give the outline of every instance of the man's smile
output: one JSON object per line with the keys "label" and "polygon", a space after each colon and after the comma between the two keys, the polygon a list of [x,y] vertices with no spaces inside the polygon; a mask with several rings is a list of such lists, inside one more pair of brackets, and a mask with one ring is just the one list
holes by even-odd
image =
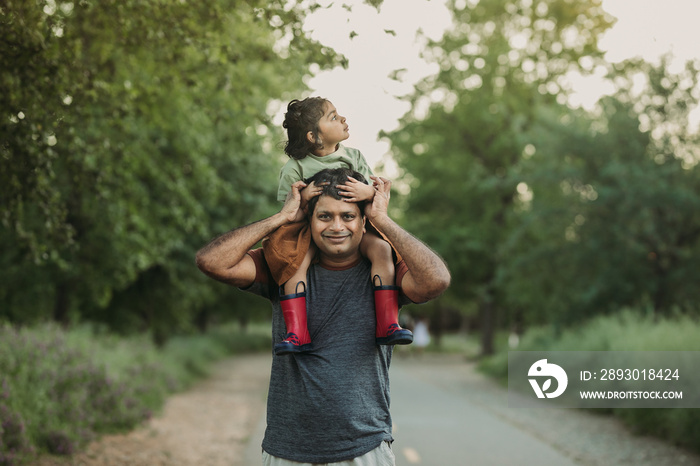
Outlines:
{"label": "man's smile", "polygon": [[345,234],[332,234],[334,235],[325,234],[322,236],[326,239],[331,242],[341,242],[350,237],[349,233]]}

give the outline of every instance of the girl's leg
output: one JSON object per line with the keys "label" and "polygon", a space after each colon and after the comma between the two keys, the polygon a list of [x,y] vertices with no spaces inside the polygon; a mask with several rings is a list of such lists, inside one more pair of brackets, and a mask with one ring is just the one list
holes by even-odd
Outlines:
{"label": "girl's leg", "polygon": [[390,286],[395,285],[395,265],[393,259],[393,252],[390,244],[374,232],[368,232],[364,235],[360,244],[361,252],[371,263],[371,276],[379,275],[383,285]]}
{"label": "girl's leg", "polygon": [[371,262],[371,271],[374,290],[376,319],[377,323],[376,330],[376,342],[380,345],[410,344],[414,339],[411,331],[400,327],[398,320],[398,297],[399,289],[395,284],[395,269],[391,245],[374,233],[368,233],[363,236],[361,247],[361,251]]}
{"label": "girl's leg", "polygon": [[275,355],[304,352],[312,349],[311,341],[307,325],[306,292],[306,278],[308,269],[315,254],[316,248],[312,241],[299,269],[294,274],[281,288],[284,294],[281,298],[281,305],[287,331],[284,340],[274,346]]}
{"label": "girl's leg", "polygon": [[313,242],[311,242],[302,263],[295,273],[283,286],[284,294],[287,295],[297,293],[297,285],[302,281],[306,286],[306,281],[308,269],[316,253],[316,248]]}

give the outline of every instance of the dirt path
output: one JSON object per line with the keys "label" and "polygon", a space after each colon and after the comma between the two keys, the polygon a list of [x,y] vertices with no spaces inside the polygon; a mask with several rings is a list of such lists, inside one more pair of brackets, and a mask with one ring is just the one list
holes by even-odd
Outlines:
{"label": "dirt path", "polygon": [[127,434],[106,436],[89,446],[86,451],[70,459],[44,458],[39,464],[43,466],[61,465],[110,466],[175,466],[208,465],[245,466],[242,459],[249,439],[264,411],[270,364],[270,355],[263,354],[236,357],[222,361],[213,367],[212,377],[196,385],[188,391],[169,397],[162,413],[138,429]]}

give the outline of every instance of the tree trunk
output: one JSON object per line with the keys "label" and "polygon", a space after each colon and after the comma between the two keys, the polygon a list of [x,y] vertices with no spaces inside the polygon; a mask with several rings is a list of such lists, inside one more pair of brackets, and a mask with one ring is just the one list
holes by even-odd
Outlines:
{"label": "tree trunk", "polygon": [[209,316],[209,312],[205,309],[199,312],[196,316],[195,320],[195,324],[197,328],[201,334],[205,334],[208,330]]}
{"label": "tree trunk", "polygon": [[69,287],[67,283],[63,282],[57,284],[55,290],[54,306],[53,311],[53,319],[64,327],[68,325],[69,321],[69,305],[70,301],[69,292]]}
{"label": "tree trunk", "polygon": [[486,300],[482,301],[480,305],[481,317],[481,356],[488,356],[494,354],[494,338],[495,334],[496,310],[492,300],[489,296]]}
{"label": "tree trunk", "polygon": [[243,333],[247,333],[247,330],[249,321],[249,317],[246,315],[242,315],[238,317],[239,323],[239,325],[242,332]]}

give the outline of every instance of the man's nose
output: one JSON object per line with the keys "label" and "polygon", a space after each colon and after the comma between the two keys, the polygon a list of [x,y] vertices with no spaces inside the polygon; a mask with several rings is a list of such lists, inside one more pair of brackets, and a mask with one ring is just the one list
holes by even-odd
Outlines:
{"label": "man's nose", "polygon": [[344,229],[344,225],[340,217],[335,217],[332,222],[331,227],[332,230],[337,231]]}

